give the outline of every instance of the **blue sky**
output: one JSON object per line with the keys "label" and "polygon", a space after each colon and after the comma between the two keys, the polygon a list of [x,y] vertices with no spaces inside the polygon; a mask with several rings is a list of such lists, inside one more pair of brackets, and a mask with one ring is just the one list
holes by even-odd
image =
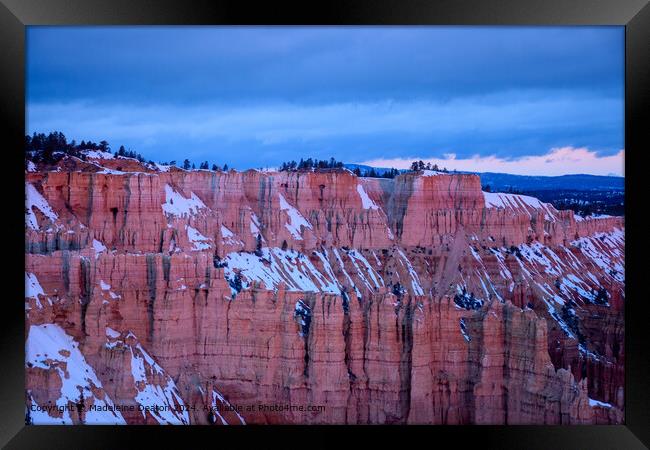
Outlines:
{"label": "blue sky", "polygon": [[72,27],[29,27],[27,34],[27,132],[61,130],[71,139],[107,140],[115,148],[122,144],[156,161],[189,159],[197,163],[204,160],[239,168],[278,166],[283,161],[308,156],[379,165],[406,166],[415,158],[441,163],[455,169],[540,174],[580,173],[623,174],[624,138],[624,29],[620,27]]}

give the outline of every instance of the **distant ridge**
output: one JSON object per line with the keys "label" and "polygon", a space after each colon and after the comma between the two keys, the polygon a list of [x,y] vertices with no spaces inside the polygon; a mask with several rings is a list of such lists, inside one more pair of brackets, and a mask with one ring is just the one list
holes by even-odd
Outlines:
{"label": "distant ridge", "polygon": [[591,175],[585,174],[572,174],[557,176],[532,176],[497,173],[485,172],[487,173],[479,173],[483,185],[490,185],[492,189],[506,189],[510,187],[528,191],[535,190],[618,190],[623,190],[625,185],[625,177]]}
{"label": "distant ridge", "polygon": [[[483,186],[490,185],[492,190],[506,190],[510,188],[526,191],[553,190],[623,190],[625,185],[625,178],[617,176],[606,176],[583,174],[570,174],[558,176],[535,176],[506,174],[506,173],[458,171],[460,173],[474,173],[479,175]],[[358,168],[363,171],[373,168],[371,166],[356,164],[345,164],[345,167],[351,170]],[[379,175],[390,169],[373,167]],[[406,172],[406,169],[402,169],[401,172]]]}

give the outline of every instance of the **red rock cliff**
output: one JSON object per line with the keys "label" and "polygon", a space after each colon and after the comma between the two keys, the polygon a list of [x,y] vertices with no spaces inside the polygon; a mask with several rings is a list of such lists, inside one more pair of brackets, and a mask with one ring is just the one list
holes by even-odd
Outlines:
{"label": "red rock cliff", "polygon": [[[361,179],[342,169],[311,172],[222,172],[157,169],[117,160],[76,161],[69,159],[55,171],[26,172],[26,398],[33,423],[362,423],[519,424],[622,423],[624,391],[624,221],[618,217],[576,220],[571,211],[560,211],[529,196],[482,193],[479,176],[430,173],[404,174],[393,180]],[[40,408],[51,404],[71,406],[70,411]],[[126,406],[124,411],[108,411],[107,405]]]}

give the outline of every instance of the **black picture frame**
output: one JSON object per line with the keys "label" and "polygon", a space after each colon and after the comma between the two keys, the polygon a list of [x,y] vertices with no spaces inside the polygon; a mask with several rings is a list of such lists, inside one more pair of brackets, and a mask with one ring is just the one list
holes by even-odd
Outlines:
{"label": "black picture frame", "polygon": [[[262,439],[262,445],[339,445],[352,440],[339,435],[352,433],[393,445],[433,445],[447,441],[454,446],[477,446],[484,448],[544,448],[635,449],[650,446],[650,380],[648,340],[649,300],[645,297],[642,283],[647,264],[643,244],[648,244],[642,215],[646,207],[645,169],[640,159],[647,149],[650,58],[650,7],[646,0],[502,0],[498,1],[460,0],[429,1],[425,0],[359,0],[346,2],[304,2],[294,5],[273,2],[257,5],[235,1],[109,0],[0,0],[0,70],[1,78],[0,111],[5,139],[2,147],[4,198],[12,201],[2,219],[6,226],[4,245],[4,285],[11,287],[2,308],[2,362],[0,404],[0,443],[7,448],[130,448],[135,445],[134,436],[149,447],[197,436],[212,444],[241,443],[252,436]],[[240,427],[231,429],[208,427],[130,427],[89,426],[79,427],[25,426],[24,375],[24,312],[20,297],[24,295],[20,259],[12,256],[24,254],[23,181],[23,145],[25,125],[25,27],[31,25],[137,25],[266,24],[347,25],[351,24],[424,25],[624,25],[626,30],[625,149],[626,237],[631,244],[626,249],[626,380],[625,425],[609,426],[420,426],[398,427]]]}

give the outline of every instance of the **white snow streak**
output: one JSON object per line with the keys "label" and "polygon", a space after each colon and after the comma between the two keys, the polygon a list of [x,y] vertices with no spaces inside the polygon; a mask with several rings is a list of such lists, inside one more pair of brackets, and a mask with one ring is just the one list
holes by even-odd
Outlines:
{"label": "white snow streak", "polygon": [[296,240],[302,240],[301,231],[301,226],[306,227],[304,228],[312,229],[312,225],[304,218],[300,212],[286,201],[282,194],[278,194],[280,202],[280,209],[286,212],[289,218],[289,223],[284,225]]}
{"label": "white snow streak", "polygon": [[361,183],[360,182],[357,186],[357,191],[361,199],[362,203],[362,207],[365,209],[370,209],[375,210],[379,209],[377,205],[374,202],[368,195],[364,189]]}

